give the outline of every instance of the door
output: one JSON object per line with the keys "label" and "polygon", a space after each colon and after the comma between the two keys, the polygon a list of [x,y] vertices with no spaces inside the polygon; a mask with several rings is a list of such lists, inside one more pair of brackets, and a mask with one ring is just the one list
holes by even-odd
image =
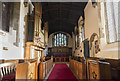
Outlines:
{"label": "door", "polygon": [[84,57],[89,57],[89,42],[90,41],[86,40],[84,42]]}

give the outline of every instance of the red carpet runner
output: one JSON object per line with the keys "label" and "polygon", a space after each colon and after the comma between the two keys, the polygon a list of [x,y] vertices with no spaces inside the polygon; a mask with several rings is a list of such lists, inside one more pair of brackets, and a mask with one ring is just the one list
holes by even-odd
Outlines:
{"label": "red carpet runner", "polygon": [[77,81],[76,77],[74,75],[66,64],[55,64],[55,65],[50,75],[49,76],[47,81]]}

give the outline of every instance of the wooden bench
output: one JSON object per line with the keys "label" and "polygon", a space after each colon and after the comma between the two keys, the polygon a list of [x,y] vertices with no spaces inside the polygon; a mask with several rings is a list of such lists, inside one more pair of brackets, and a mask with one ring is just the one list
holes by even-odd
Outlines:
{"label": "wooden bench", "polygon": [[69,57],[69,66],[72,71],[73,73],[74,71],[74,73],[78,79],[86,79],[86,65],[84,61],[82,60],[81,62],[80,60],[78,61],[71,59],[71,57]]}
{"label": "wooden bench", "polygon": [[0,60],[0,64],[3,63],[17,63],[15,64],[19,63],[19,59],[12,59],[8,60],[2,59]]}
{"label": "wooden bench", "polygon": [[112,59],[98,58],[89,58],[93,60],[94,59],[95,60],[96,59],[98,61],[106,62],[110,63],[111,72],[112,78],[113,80],[117,80],[120,79],[119,77],[120,73],[120,59]]}
{"label": "wooden bench", "polygon": [[27,61],[29,62],[25,62],[23,63],[17,64],[16,69],[16,79],[30,79],[31,80],[32,79],[37,80],[38,79],[37,75],[38,76],[37,72],[38,66],[38,62],[36,61]]}
{"label": "wooden bench", "polygon": [[93,79],[91,80],[96,79],[112,79],[111,74],[111,66],[110,68],[111,64],[105,60],[104,62],[104,59],[100,58],[91,58],[93,57],[89,58],[84,58],[80,57],[75,60],[73,59],[76,57],[72,58],[74,57],[69,57],[69,65],[71,69],[74,73],[78,79]]}
{"label": "wooden bench", "polygon": [[37,59],[19,59],[18,63],[30,62],[37,61]]}
{"label": "wooden bench", "polygon": [[16,63],[4,63],[0,64],[0,80],[14,80],[15,78],[15,74],[16,68],[15,70],[16,66]]}
{"label": "wooden bench", "polygon": [[4,59],[0,59],[0,64],[3,63],[4,63]]}
{"label": "wooden bench", "polygon": [[78,62],[78,76],[76,76],[80,79],[86,79],[86,64],[83,62]]}
{"label": "wooden bench", "polygon": [[104,61],[109,62],[111,64],[111,68],[112,78],[114,80],[119,80],[120,78],[119,79],[120,71],[120,59],[104,59]]}
{"label": "wooden bench", "polygon": [[17,63],[15,64],[19,63],[19,59],[11,59],[9,60],[4,60],[4,63]]}
{"label": "wooden bench", "polygon": [[80,62],[75,60],[70,60],[70,67],[72,71],[73,73],[74,71],[74,73],[78,79],[86,79],[86,64],[84,62]]}
{"label": "wooden bench", "polygon": [[111,74],[110,63],[106,62],[99,61],[93,60],[88,60],[87,69],[87,78],[90,79],[112,79]]}

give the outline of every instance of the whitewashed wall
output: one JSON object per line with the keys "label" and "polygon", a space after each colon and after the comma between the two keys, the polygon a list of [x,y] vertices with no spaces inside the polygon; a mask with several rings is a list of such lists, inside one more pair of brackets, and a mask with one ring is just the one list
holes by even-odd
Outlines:
{"label": "whitewashed wall", "polygon": [[[24,41],[24,28],[25,22],[24,21],[24,17],[28,12],[28,7],[24,7],[23,0],[21,0],[20,7],[20,12],[19,27],[19,38],[20,38],[19,42],[20,40],[19,45],[18,47],[12,44],[16,41],[16,31],[11,28],[13,27],[10,28],[10,32],[8,33],[1,30],[0,31],[1,33],[5,34],[5,36],[1,34],[0,35],[0,59],[19,59],[24,58],[24,47],[23,49]],[[3,47],[8,47],[8,50],[3,50]]]}
{"label": "whitewashed wall", "polygon": [[[100,13],[99,11],[100,17],[98,14],[98,10],[97,8],[99,7],[93,8],[91,1],[92,0],[89,0],[89,2],[86,6],[84,11],[85,15],[85,32],[86,30],[85,35],[86,40],[87,38],[89,39],[91,37],[92,33],[96,33],[101,36],[99,36],[100,38],[99,37],[100,41],[100,53],[99,51],[96,55],[95,53],[95,57],[104,58],[116,59],[120,59],[120,56],[119,51],[120,53],[119,46],[119,42],[109,43],[106,41],[108,40],[107,37],[108,36],[107,32],[108,32],[106,20],[105,16],[106,14],[105,10],[105,6],[103,2],[101,4]],[[101,31],[98,31],[100,27]],[[109,31],[112,33],[113,33],[113,31]]]}

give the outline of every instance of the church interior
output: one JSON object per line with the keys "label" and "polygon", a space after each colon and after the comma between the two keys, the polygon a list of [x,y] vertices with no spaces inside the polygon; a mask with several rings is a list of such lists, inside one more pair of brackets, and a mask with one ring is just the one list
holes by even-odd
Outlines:
{"label": "church interior", "polygon": [[66,2],[65,0],[50,2],[50,0],[46,1],[36,0],[22,0],[16,1],[16,0],[9,2],[6,0],[0,0],[0,80],[5,81],[29,80],[40,81],[56,81],[60,80],[69,81],[73,81],[88,80],[86,81],[95,80],[99,80],[108,79],[113,81],[117,81],[120,79],[119,74],[120,76],[120,51],[119,47],[120,39],[120,26],[119,20],[120,13],[119,9],[120,5],[119,0],[89,0],[74,2],[75,1],[70,2]]}

